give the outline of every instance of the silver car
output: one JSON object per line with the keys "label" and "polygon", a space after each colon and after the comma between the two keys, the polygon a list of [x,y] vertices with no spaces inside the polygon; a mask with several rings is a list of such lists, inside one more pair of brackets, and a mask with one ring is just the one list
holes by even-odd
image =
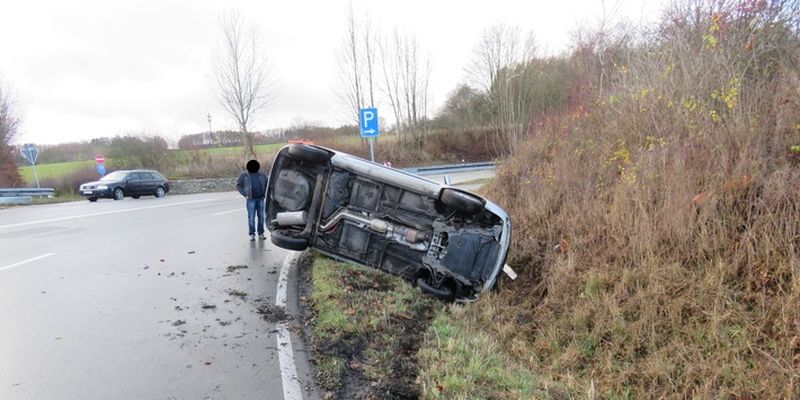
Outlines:
{"label": "silver car", "polygon": [[311,247],[334,258],[366,265],[400,276],[418,285],[422,291],[442,300],[464,302],[474,300],[483,292],[493,287],[505,263],[511,235],[511,222],[506,212],[495,204],[477,195],[343,153],[314,145],[292,144],[280,150],[273,164],[267,195],[267,219],[272,242],[279,247],[298,251]]}

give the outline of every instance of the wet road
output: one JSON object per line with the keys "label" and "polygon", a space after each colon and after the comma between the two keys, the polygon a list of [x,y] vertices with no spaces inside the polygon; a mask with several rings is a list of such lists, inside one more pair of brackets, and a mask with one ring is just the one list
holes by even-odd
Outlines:
{"label": "wet road", "polygon": [[[283,399],[275,324],[264,320],[257,310],[263,304],[274,304],[279,270],[288,253],[266,241],[248,242],[243,199],[236,193],[208,194],[89,202],[0,209],[0,399]],[[301,341],[293,338],[300,383],[305,398],[315,396],[306,389],[311,381]],[[288,298],[296,300],[291,283]]]}

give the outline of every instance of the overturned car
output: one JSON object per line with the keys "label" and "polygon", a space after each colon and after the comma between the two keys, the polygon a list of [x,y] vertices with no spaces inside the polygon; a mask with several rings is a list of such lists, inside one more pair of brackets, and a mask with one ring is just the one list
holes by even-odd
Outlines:
{"label": "overturned car", "polygon": [[272,241],[277,246],[292,250],[303,250],[310,247],[337,259],[359,263],[398,275],[418,285],[423,291],[442,300],[463,302],[476,299],[480,293],[493,287],[505,263],[511,234],[511,223],[506,212],[495,204],[471,193],[437,183],[427,179],[343,153],[312,145],[292,144],[280,150],[273,164],[267,195],[267,219]]}

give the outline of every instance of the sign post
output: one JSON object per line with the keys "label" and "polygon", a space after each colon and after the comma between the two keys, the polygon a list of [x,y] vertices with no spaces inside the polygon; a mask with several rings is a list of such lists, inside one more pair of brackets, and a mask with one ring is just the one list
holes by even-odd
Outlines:
{"label": "sign post", "polygon": [[374,151],[374,139],[379,136],[379,132],[378,113],[377,108],[365,108],[360,110],[359,116],[360,126],[360,132],[362,137],[369,139],[371,161],[375,162]]}
{"label": "sign post", "polygon": [[34,144],[26,144],[23,146],[22,153],[23,157],[31,163],[34,176],[36,182],[37,188],[40,188],[38,177],[35,164],[38,157],[39,152],[37,148],[36,148]]}
{"label": "sign post", "polygon": [[106,171],[105,160],[104,156],[100,154],[97,154],[95,158],[97,171],[101,176],[101,177],[105,175]]}

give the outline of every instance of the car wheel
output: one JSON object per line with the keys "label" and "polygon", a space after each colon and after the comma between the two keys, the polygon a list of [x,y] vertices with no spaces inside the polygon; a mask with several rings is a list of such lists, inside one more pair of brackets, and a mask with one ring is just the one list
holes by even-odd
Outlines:
{"label": "car wheel", "polygon": [[91,197],[87,199],[91,202],[95,202],[99,199],[95,197]]}
{"label": "car wheel", "polygon": [[296,251],[301,251],[305,250],[309,247],[309,243],[307,239],[303,238],[297,238],[283,234],[278,231],[272,231],[270,237],[271,235],[271,242],[277,246],[286,249]]}
{"label": "car wheel", "polygon": [[462,192],[444,188],[440,197],[440,201],[447,206],[469,215],[473,215],[483,211],[484,206],[482,201],[476,197]]}
{"label": "car wheel", "polygon": [[141,197],[138,195],[132,195],[134,196],[130,196],[135,199],[137,199]]}
{"label": "car wheel", "polygon": [[291,144],[288,149],[288,155],[297,160],[314,164],[320,164],[327,163],[330,158],[330,154],[327,152],[318,148],[299,144]]}
{"label": "car wheel", "polygon": [[427,281],[426,277],[421,277],[416,280],[417,285],[423,292],[441,300],[446,301],[452,301],[454,298],[454,290],[446,286],[438,287],[431,286]]}
{"label": "car wheel", "polygon": [[122,189],[120,188],[116,188],[113,193],[114,199],[115,200],[121,200],[124,198],[124,194]]}
{"label": "car wheel", "polygon": [[157,187],[154,194],[156,198],[163,198],[166,194],[166,192],[164,188],[160,186],[158,187]]}

